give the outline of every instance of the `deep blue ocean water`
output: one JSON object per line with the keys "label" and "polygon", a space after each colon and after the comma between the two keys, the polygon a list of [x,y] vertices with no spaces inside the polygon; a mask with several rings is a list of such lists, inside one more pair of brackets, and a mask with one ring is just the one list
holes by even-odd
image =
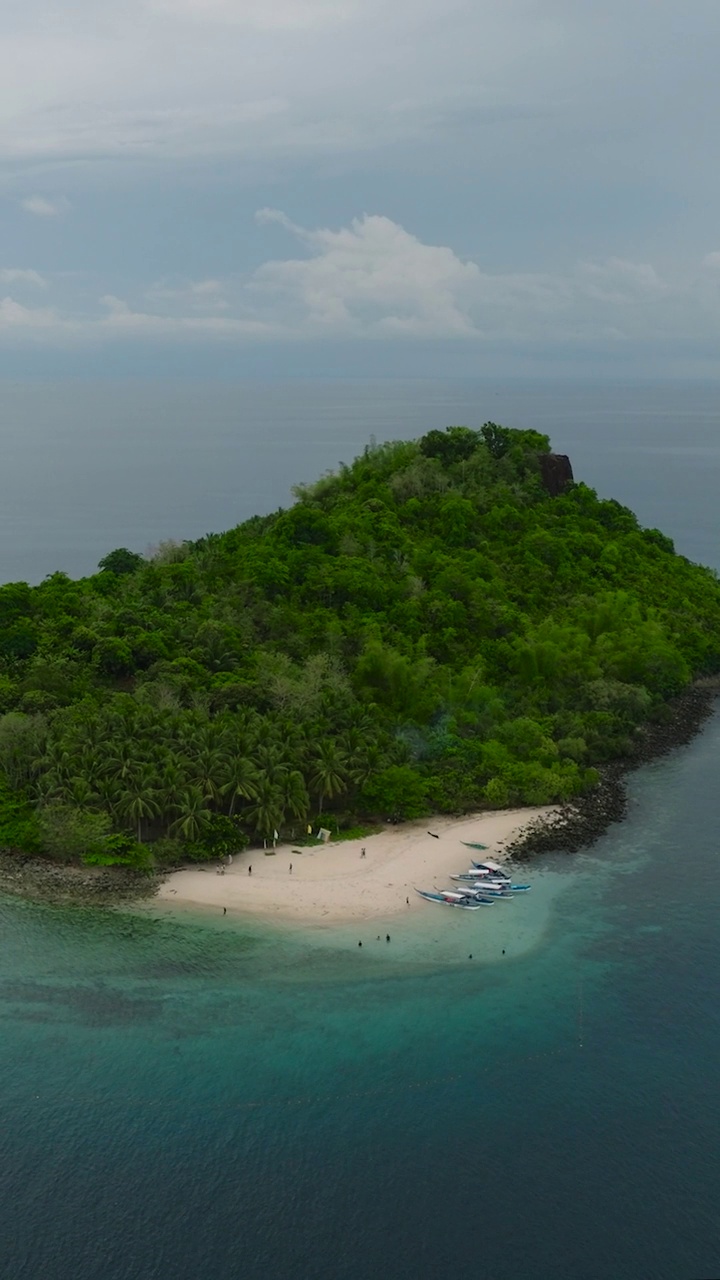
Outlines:
{"label": "deep blue ocean water", "polygon": [[[463,919],[432,909],[387,946],[342,930],[317,936],[209,918],[55,910],[0,898],[0,1276],[5,1280],[440,1280],[705,1280],[720,1275],[720,977],[718,786],[720,712],[692,745],[632,776],[630,815],[584,856],[544,859],[532,868],[533,893]],[[534,425],[566,415],[555,445],[570,450],[577,473],[673,534],[683,552],[717,565],[718,393],[702,392],[684,407],[659,390],[623,406],[609,394],[572,390],[534,405]],[[316,473],[320,418],[327,464],[354,451],[352,432],[334,429],[319,400],[314,417],[292,419],[296,476]],[[118,542],[111,485],[105,521],[100,503],[65,513],[91,556]],[[28,489],[26,550],[37,567],[47,551],[41,494]],[[421,428],[461,416],[447,388],[435,387]],[[124,496],[145,491],[127,453]],[[159,469],[155,474],[162,511],[172,507]],[[518,412],[478,413],[515,424],[524,420]],[[253,461],[249,453],[244,482],[251,497]],[[413,433],[381,427],[377,436]],[[360,422],[354,400],[346,415]]]}

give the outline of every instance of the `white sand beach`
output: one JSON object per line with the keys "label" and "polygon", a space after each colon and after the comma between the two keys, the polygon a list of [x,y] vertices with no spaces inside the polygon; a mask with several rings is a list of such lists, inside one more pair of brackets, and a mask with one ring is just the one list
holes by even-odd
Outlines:
{"label": "white sand beach", "polygon": [[169,905],[214,908],[282,921],[320,925],[381,918],[431,909],[413,890],[450,887],[449,874],[467,870],[473,851],[463,846],[462,841],[476,841],[487,845],[487,856],[502,862],[504,846],[528,824],[555,811],[549,807],[483,813],[458,820],[445,817],[394,826],[360,840],[344,841],[302,849],[281,844],[272,857],[257,848],[236,856],[221,876],[215,863],[190,867],[170,874],[157,895]]}

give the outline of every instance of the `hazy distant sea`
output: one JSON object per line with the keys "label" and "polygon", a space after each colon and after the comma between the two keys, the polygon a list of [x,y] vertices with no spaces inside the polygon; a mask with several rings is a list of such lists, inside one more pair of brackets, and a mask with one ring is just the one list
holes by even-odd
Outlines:
{"label": "hazy distant sea", "polygon": [[532,427],[548,432],[557,451],[569,453],[577,477],[632,507],[644,523],[664,528],[685,555],[719,564],[717,501],[720,493],[720,385],[559,385],[459,380],[238,382],[22,383],[0,382],[3,464],[0,468],[0,581],[37,581],[59,568],[74,576],[93,572],[101,555],[123,544],[141,552],[165,538],[192,538],[225,529],[256,513],[266,513],[290,502],[293,483],[310,480],[360,452],[373,434],[379,440],[415,437],[432,428],[461,423],[477,427],[489,419],[511,426]]}
{"label": "hazy distant sea", "polygon": [[[525,870],[534,892],[467,918],[430,908],[414,927],[392,924],[392,944],[377,943],[373,926],[329,934],[279,932],[219,917],[197,921],[42,908],[0,897],[0,1278],[10,1280],[710,1280],[720,1274],[720,931],[718,927],[720,714],[693,744],[632,777],[629,816],[586,856],[545,858]],[[495,420],[547,429],[580,476],[672,534],[683,553],[717,565],[720,392],[671,390],[511,390],[455,383],[198,388],[148,388],[3,389],[3,412],[14,433],[1,475],[4,577],[37,579],[56,566],[82,573],[109,547],[203,533],[287,500],[288,485],[355,453],[369,437],[408,436],[448,422]]]}

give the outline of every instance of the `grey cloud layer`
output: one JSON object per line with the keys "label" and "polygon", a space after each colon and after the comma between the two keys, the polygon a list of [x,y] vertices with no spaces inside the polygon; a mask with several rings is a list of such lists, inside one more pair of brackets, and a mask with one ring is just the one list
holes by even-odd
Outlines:
{"label": "grey cloud layer", "polygon": [[[40,0],[22,6],[5,7],[0,22],[4,53],[0,157],[37,160],[206,156],[360,150],[414,137],[432,141],[432,132],[451,133],[460,117],[482,121],[519,118],[548,121],[546,143],[554,131],[611,134],[621,121],[626,135],[657,130],[658,117],[678,122],[699,116],[698,86],[710,73],[708,41],[720,28],[717,4],[698,0],[687,10],[667,1],[541,0],[366,0],[131,0],[124,6],[69,0],[59,6]],[[600,155],[607,143],[596,137],[593,144]]]}
{"label": "grey cloud layer", "polygon": [[[0,14],[4,69],[0,90],[0,208],[19,221],[1,243],[0,339],[73,344],[143,335],[163,340],[391,340],[526,343],[587,344],[600,351],[646,343],[715,343],[718,335],[719,187],[714,156],[720,89],[716,66],[720,19],[718,0],[510,0],[202,0],[7,0]],[[196,209],[185,194],[204,188],[252,192],[252,206],[280,203],[315,231],[266,210],[255,238],[229,197]],[[170,237],[146,230],[143,216],[164,200],[170,212],[152,225],[165,227],[182,204],[185,236],[168,266]],[[82,211],[93,199],[108,224],[91,249]],[[200,271],[186,265],[188,237],[193,245],[223,244],[217,254],[199,253]],[[278,223],[298,241],[298,249],[275,249]],[[163,266],[154,263],[153,234],[163,244]],[[379,216],[350,218],[366,207]]]}

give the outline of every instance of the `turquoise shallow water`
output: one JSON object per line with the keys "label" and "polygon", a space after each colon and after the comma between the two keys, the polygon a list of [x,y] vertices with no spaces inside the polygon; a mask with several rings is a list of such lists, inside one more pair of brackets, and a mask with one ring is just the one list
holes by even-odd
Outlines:
{"label": "turquoise shallow water", "polygon": [[119,1280],[284,1277],[342,1280],[415,1277],[698,1280],[720,1274],[720,1049],[717,768],[720,715],[693,745],[632,778],[630,816],[586,856],[543,861],[530,875],[539,892],[466,918],[429,909],[421,929],[396,929],[389,947],[370,938],[359,954],[355,933],[310,935],[164,917],[57,911],[0,901],[0,1274],[13,1280]]}

